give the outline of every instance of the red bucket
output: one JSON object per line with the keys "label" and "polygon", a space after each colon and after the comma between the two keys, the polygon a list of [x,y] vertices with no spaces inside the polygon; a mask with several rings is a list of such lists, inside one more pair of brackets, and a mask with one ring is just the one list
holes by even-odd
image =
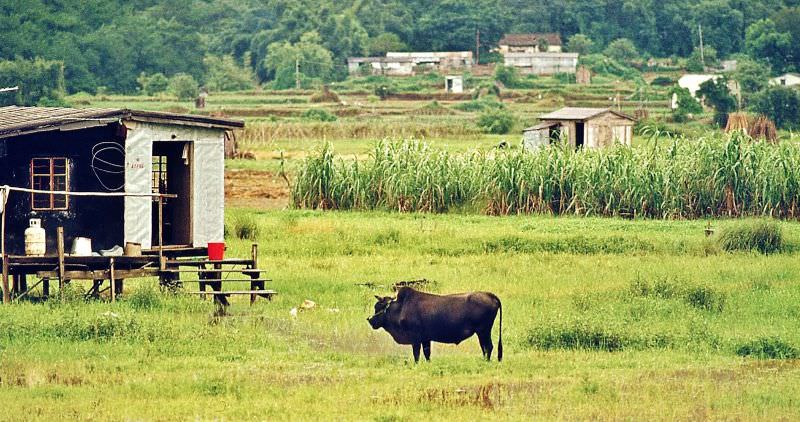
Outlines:
{"label": "red bucket", "polygon": [[209,260],[223,260],[224,258],[225,244],[221,242],[209,242],[208,245],[208,256]]}

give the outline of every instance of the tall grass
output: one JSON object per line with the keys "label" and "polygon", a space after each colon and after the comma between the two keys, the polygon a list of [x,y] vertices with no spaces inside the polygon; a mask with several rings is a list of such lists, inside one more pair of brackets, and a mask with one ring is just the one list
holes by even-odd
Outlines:
{"label": "tall grass", "polygon": [[292,192],[293,205],[300,208],[349,209],[379,209],[442,212],[455,208],[473,207],[492,215],[525,214],[620,216],[659,218],[694,218],[710,216],[764,216],[791,218],[799,216],[798,201],[800,193],[800,146],[791,142],[778,145],[750,142],[746,136],[733,134],[708,136],[693,140],[680,139],[637,148],[618,147],[606,149],[577,151],[567,148],[551,147],[534,152],[504,151],[455,154],[435,149],[420,141],[381,142],[374,148],[368,161],[338,161],[329,145],[307,158],[301,168]]}

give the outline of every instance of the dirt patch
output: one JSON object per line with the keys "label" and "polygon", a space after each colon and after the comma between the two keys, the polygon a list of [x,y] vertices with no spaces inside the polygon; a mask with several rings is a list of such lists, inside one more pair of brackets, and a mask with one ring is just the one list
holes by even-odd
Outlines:
{"label": "dirt patch", "polygon": [[225,190],[226,202],[235,206],[243,206],[259,208],[283,208],[289,204],[290,191],[286,181],[276,173],[257,170],[228,170],[225,174]]}

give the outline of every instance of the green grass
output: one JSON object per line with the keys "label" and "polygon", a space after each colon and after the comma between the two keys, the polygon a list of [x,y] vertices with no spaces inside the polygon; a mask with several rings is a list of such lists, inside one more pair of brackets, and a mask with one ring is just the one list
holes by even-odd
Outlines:
{"label": "green grass", "polygon": [[[779,221],[786,249],[770,255],[709,250],[704,233],[707,221],[628,221],[612,219],[294,211],[272,212],[237,208],[228,212],[229,225],[247,215],[259,225],[260,261],[280,293],[273,302],[247,306],[245,297],[236,300],[227,317],[214,317],[214,306],[196,298],[155,294],[152,282],[128,281],[128,297],[116,303],[24,304],[0,307],[0,419],[288,420],[551,419],[797,419],[800,415],[800,362],[790,359],[800,347],[800,266],[795,246],[800,242],[800,223]],[[433,362],[413,365],[409,348],[395,345],[384,331],[372,331],[364,319],[371,314],[374,294],[389,295],[391,282],[420,278],[431,280],[435,293],[490,289],[503,300],[505,358],[502,363],[482,361],[475,338],[457,346],[433,344]],[[229,256],[248,256],[251,241],[229,237]],[[308,298],[318,307],[292,318],[288,312]],[[358,285],[372,281],[375,289]]]}

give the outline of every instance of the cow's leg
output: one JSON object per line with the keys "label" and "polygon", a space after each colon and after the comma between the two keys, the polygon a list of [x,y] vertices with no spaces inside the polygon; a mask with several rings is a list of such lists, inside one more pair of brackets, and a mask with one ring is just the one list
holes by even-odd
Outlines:
{"label": "cow's leg", "polygon": [[421,343],[413,343],[412,345],[412,349],[415,362],[415,363],[419,363],[420,353]]}
{"label": "cow's leg", "polygon": [[486,330],[482,330],[477,333],[484,357],[488,360],[491,360],[491,355],[493,350],[493,346],[491,338],[491,328]]}
{"label": "cow's leg", "polygon": [[422,343],[423,352],[426,360],[426,361],[430,361],[431,346],[431,342],[430,341],[426,341]]}

